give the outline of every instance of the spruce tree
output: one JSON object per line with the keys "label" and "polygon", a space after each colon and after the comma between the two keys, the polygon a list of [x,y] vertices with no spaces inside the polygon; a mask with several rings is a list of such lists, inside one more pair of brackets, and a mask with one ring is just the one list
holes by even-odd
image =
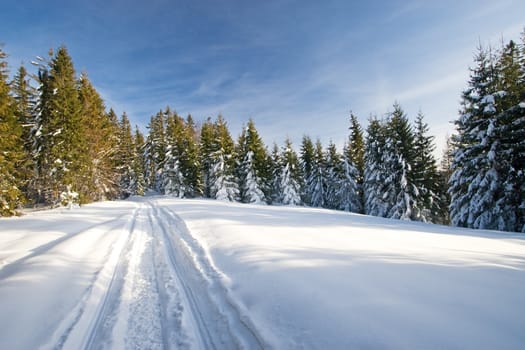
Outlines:
{"label": "spruce tree", "polygon": [[315,151],[314,145],[310,137],[305,135],[303,136],[300,153],[300,159],[301,181],[300,186],[302,189],[301,197],[304,204],[310,206],[312,202],[311,200],[312,194],[308,185],[308,180],[312,174],[312,170],[314,165]]}
{"label": "spruce tree", "polygon": [[219,115],[213,126],[215,143],[216,145],[215,149],[211,155],[211,190],[212,198],[225,201],[238,201],[240,196],[239,192],[238,181],[235,175],[236,162],[235,161],[235,146],[227,126],[226,122],[223,117]]}
{"label": "spruce tree", "polygon": [[[84,128],[82,126],[82,109],[78,93],[76,76],[72,61],[66,48],[62,45],[51,60],[47,68],[41,68],[39,74],[41,85],[40,103],[38,107],[37,134],[38,147],[37,152],[37,161],[39,172],[39,188],[42,192],[44,202],[54,205],[60,203],[60,196],[62,192],[78,192],[79,186],[87,177],[88,160],[87,155],[87,142]],[[87,200],[87,193],[81,192],[79,201],[83,202]]]}
{"label": "spruce tree", "polygon": [[345,147],[342,159],[342,171],[340,175],[337,192],[336,194],[339,199],[339,207],[336,209],[358,213],[363,213],[363,206],[362,187],[358,182],[359,176],[359,171],[354,164],[353,158],[354,150],[348,143]]}
{"label": "spruce tree", "polygon": [[310,196],[310,205],[313,207],[326,207],[326,188],[327,184],[326,177],[326,161],[322,145],[318,139],[315,146],[315,151],[311,169],[310,176],[307,180],[308,193]]}
{"label": "spruce tree", "polygon": [[24,162],[18,165],[18,169],[21,177],[20,190],[24,193],[27,200],[34,201],[36,196],[33,190],[35,188],[36,166],[32,156],[33,152],[33,144],[32,131],[35,125],[36,118],[35,111],[37,100],[37,90],[32,86],[30,77],[24,66],[20,66],[11,84],[11,88],[15,103],[15,113],[19,124],[22,128],[22,140],[24,152]]}
{"label": "spruce tree", "polygon": [[384,149],[381,155],[385,173],[383,185],[381,187],[381,192],[387,207],[386,217],[391,218],[408,220],[413,219],[419,216],[420,209],[416,200],[418,191],[415,185],[412,170],[412,166],[414,163],[414,137],[413,132],[407,117],[399,104],[395,103],[394,110],[390,115],[387,125],[386,139]]}
{"label": "spruce tree", "polygon": [[270,196],[270,204],[280,204],[282,197],[282,192],[283,190],[281,186],[282,167],[283,167],[281,156],[278,145],[274,142],[270,158],[270,174],[271,172],[270,188],[269,192]]}
{"label": "spruce tree", "polygon": [[494,162],[493,167],[497,170],[501,189],[497,196],[495,205],[491,209],[496,222],[490,225],[500,230],[511,231],[525,231],[525,175],[524,171],[525,167],[525,52],[525,41],[521,49],[515,42],[511,41],[502,48],[496,66],[498,77],[496,84],[495,102],[498,112],[495,122],[494,133],[497,138],[497,144],[494,148]]}
{"label": "spruce tree", "polygon": [[184,195],[188,198],[197,197],[202,195],[202,191],[201,168],[198,138],[195,124],[191,115],[188,115],[185,121],[182,136],[180,140],[179,150],[181,162],[181,167],[184,177],[186,191]]}
{"label": "spruce tree", "polygon": [[424,121],[423,113],[420,111],[416,117],[414,137],[414,158],[412,170],[414,184],[417,189],[417,194],[415,197],[416,207],[420,210],[413,215],[413,219],[426,222],[435,222],[439,221],[442,206],[440,192],[439,181],[436,160],[433,154],[435,147],[433,141],[434,137],[427,134],[429,130],[428,126]]}
{"label": "spruce tree", "polygon": [[149,131],[144,147],[145,169],[145,176],[147,187],[162,194],[164,190],[162,186],[162,177],[166,152],[165,125],[166,121],[172,114],[171,110],[167,106],[165,114],[161,109],[156,115],[151,117],[148,127]]}
{"label": "spruce tree", "polygon": [[341,184],[341,179],[343,176],[343,167],[340,154],[339,154],[335,145],[331,140],[325,153],[324,182],[325,180],[324,203],[324,207],[331,209],[339,209],[341,206],[340,188]]}
{"label": "spruce tree", "polygon": [[239,138],[239,150],[238,155],[240,160],[239,167],[240,195],[243,202],[248,203],[265,204],[267,200],[265,192],[268,192],[269,172],[267,151],[255,127],[254,121],[250,120]]}
{"label": "spruce tree", "polygon": [[356,181],[358,186],[362,186],[363,182],[364,175],[365,161],[365,146],[362,128],[356,116],[351,112],[350,125],[350,133],[348,145],[346,155],[349,161],[353,164],[357,171],[357,176]]}
{"label": "spruce tree", "polygon": [[145,142],[143,134],[142,134],[137,126],[134,137],[134,152],[133,156],[132,169],[133,177],[130,186],[130,190],[131,194],[141,196],[145,195],[146,190],[145,173],[145,166],[143,154],[143,150]]}
{"label": "spruce tree", "polygon": [[371,117],[367,128],[367,132],[365,154],[365,165],[363,185],[364,205],[364,212],[368,215],[384,217],[387,215],[387,204],[384,199],[382,187],[385,182],[387,175],[383,161],[383,152],[385,152],[386,132],[384,123],[375,117]]}
{"label": "spruce tree", "polygon": [[449,205],[450,207],[450,195],[448,191],[448,186],[453,172],[452,167],[454,151],[452,136],[446,136],[446,142],[445,147],[443,151],[442,156],[439,167],[438,174],[438,184],[439,188],[438,193],[440,197],[439,201],[440,205],[439,211],[438,218],[435,222],[441,224],[450,225]]}
{"label": "spruce tree", "polygon": [[299,160],[297,155],[293,149],[293,146],[291,140],[287,138],[281,152],[280,159],[281,163],[280,168],[280,174],[278,177],[279,181],[280,197],[279,202],[284,205],[301,205],[301,200],[300,177],[301,179]]}
{"label": "spruce tree", "polygon": [[16,210],[24,201],[23,195],[20,188],[24,177],[19,171],[18,166],[24,164],[25,158],[22,138],[23,134],[22,126],[16,116],[16,108],[14,99],[10,95],[10,88],[8,82],[8,69],[6,61],[6,55],[0,47],[0,216],[8,216],[16,214]]}
{"label": "spruce tree", "polygon": [[88,144],[87,153],[87,163],[86,176],[79,188],[85,195],[87,200],[92,201],[117,198],[119,193],[119,189],[117,185],[118,179],[118,172],[114,164],[115,152],[118,141],[116,137],[118,130],[118,126],[108,115],[105,111],[105,106],[101,97],[91,83],[86,73],[83,73],[80,78],[79,85],[79,97],[81,105],[82,120],[82,124]]}
{"label": "spruce tree", "polygon": [[212,162],[212,154],[218,150],[217,143],[215,137],[215,133],[214,124],[210,117],[201,125],[200,136],[200,145],[199,143],[200,151],[200,159],[202,175],[203,189],[203,193],[204,197],[208,198],[212,198],[211,190],[212,184],[212,179],[211,177],[213,165]]}
{"label": "spruce tree", "polygon": [[125,112],[124,112],[119,123],[117,152],[117,168],[119,176],[119,180],[120,198],[127,198],[131,195],[135,194],[134,183],[133,161],[134,157],[134,145],[132,132],[130,122]]}
{"label": "spruce tree", "polygon": [[497,194],[501,189],[501,181],[495,165],[498,140],[496,133],[496,117],[497,113],[495,96],[497,76],[492,52],[480,48],[476,57],[476,68],[472,69],[468,88],[463,92],[461,116],[456,122],[458,134],[455,140],[456,150],[452,166],[453,172],[450,182],[450,189],[451,201],[450,210],[451,220],[454,225],[478,228],[494,228],[496,218],[490,208],[496,201]]}
{"label": "spruce tree", "polygon": [[184,131],[184,122],[182,118],[174,113],[166,112],[165,152],[162,171],[160,175],[161,183],[162,193],[180,198],[184,198],[188,190],[186,187],[186,180],[183,172],[182,159],[182,155],[184,151],[183,145]]}

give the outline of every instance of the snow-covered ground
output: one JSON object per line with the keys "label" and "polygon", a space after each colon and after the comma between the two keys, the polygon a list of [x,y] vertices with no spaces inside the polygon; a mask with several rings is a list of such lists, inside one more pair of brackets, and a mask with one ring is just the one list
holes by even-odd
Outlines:
{"label": "snow-covered ground", "polygon": [[96,348],[119,349],[191,348],[196,349],[271,348],[284,349],[525,349],[525,240],[521,234],[468,230],[383,219],[332,211],[295,207],[273,207],[236,204],[205,200],[180,200],[164,197],[146,197],[123,201],[98,203],[71,210],[62,209],[32,213],[23,217],[0,220],[0,349]]}

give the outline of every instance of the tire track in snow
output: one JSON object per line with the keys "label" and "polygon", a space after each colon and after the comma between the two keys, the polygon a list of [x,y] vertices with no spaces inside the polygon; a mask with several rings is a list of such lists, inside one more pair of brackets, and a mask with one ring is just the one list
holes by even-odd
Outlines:
{"label": "tire track in snow", "polygon": [[163,250],[163,244],[154,233],[156,225],[152,213],[152,207],[147,203],[139,217],[136,229],[132,234],[134,238],[129,253],[129,263],[121,296],[122,302],[119,307],[117,319],[112,332],[112,348],[147,349],[182,349],[191,348],[189,338],[182,324],[182,307],[178,290],[174,279],[169,270]]}
{"label": "tire track in snow", "polygon": [[240,311],[229,297],[226,290],[219,280],[218,273],[211,265],[202,247],[193,239],[182,219],[169,210],[152,202],[153,213],[159,228],[160,239],[164,240],[165,250],[173,272],[181,287],[186,300],[185,304],[189,307],[195,328],[196,336],[203,345],[198,348],[217,349],[233,348],[264,349],[266,345],[247,316],[242,316]]}

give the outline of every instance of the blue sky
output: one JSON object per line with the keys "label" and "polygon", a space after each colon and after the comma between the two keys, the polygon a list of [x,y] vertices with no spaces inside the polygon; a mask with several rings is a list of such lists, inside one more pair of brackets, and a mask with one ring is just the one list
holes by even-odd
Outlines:
{"label": "blue sky", "polygon": [[381,116],[389,112],[394,101],[398,101],[412,120],[421,108],[440,149],[453,128],[450,122],[456,118],[461,90],[465,87],[473,55],[479,43],[498,45],[502,40],[517,39],[525,26],[525,2],[521,0],[477,1],[374,1],[326,0],[321,1],[273,0],[262,1],[220,0],[199,1],[159,0],[21,1],[3,0],[0,15],[0,39],[8,56],[12,72],[23,62],[28,66],[35,55],[45,56],[49,49],[65,44],[73,58],[77,72],[86,71],[106,102],[120,114],[126,110],[132,122],[144,128],[152,114],[170,104],[182,116],[191,113],[197,121],[223,113],[235,138],[243,125],[251,117],[267,144],[281,143],[288,135],[297,146],[305,133],[326,143],[330,140],[341,146],[348,136],[349,110],[354,111],[365,128],[370,114]]}

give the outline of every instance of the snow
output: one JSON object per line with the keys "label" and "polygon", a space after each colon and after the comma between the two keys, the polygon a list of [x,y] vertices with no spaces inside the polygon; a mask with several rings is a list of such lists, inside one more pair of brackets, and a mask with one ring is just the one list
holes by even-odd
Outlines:
{"label": "snow", "polygon": [[184,200],[171,197],[151,196],[84,206],[70,210],[60,209],[30,213],[22,218],[0,219],[0,349],[55,348],[163,348],[328,349],[381,348],[396,349],[421,348],[522,349],[525,339],[522,329],[525,320],[525,239],[519,234],[453,228],[428,224],[392,220],[321,209],[251,205],[207,200]]}

